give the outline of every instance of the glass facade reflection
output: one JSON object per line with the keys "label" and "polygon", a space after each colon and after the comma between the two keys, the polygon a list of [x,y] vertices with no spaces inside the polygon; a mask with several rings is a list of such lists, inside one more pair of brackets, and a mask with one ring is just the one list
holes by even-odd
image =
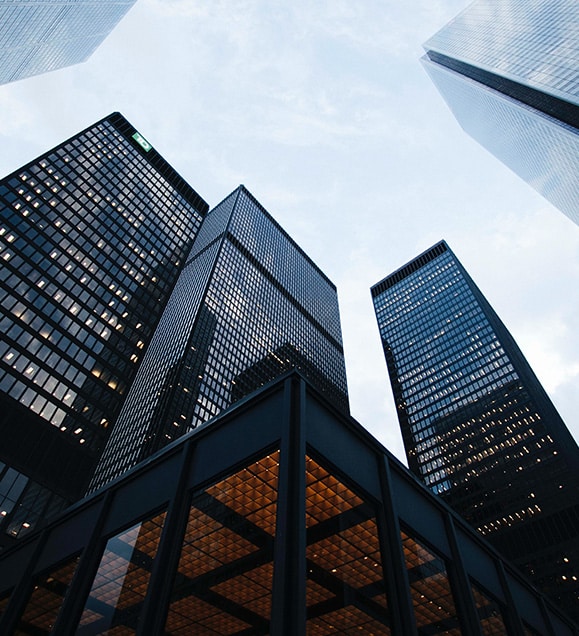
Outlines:
{"label": "glass facade reflection", "polygon": [[575,222],[579,225],[579,187],[576,177],[579,167],[579,37],[576,26],[579,19],[579,7],[574,0],[543,0],[531,3],[520,0],[477,0],[425,43],[426,55],[423,59],[424,67],[463,128],[468,133]]}
{"label": "glass facade reflection", "polygon": [[409,465],[412,471],[434,492],[440,495],[498,548],[533,577],[534,582],[570,609],[577,606],[578,585],[569,582],[564,558],[579,566],[579,510],[577,506],[579,449],[518,348],[515,342],[447,245],[442,241],[372,288],[373,300]]}
{"label": "glass facade reflection", "polygon": [[502,615],[502,611],[499,603],[482,590],[478,585],[472,583],[472,591],[475,602],[483,636],[500,636],[508,632]]}
{"label": "glass facade reflection", "polygon": [[40,2],[31,2],[27,0],[10,0],[0,5],[0,84],[6,83],[83,62],[91,55],[137,0],[101,0],[97,3],[92,0],[77,0],[63,3],[57,0],[44,0]]}
{"label": "glass facade reflection", "polygon": [[48,634],[52,624],[56,634],[239,635],[285,634],[293,636],[372,634],[423,635],[445,634],[573,636],[574,625],[485,543],[484,539],[423,486],[355,421],[340,412],[294,371],[229,410],[211,426],[200,427],[103,490],[63,513],[54,523],[0,555],[0,634]]}
{"label": "glass facade reflection", "polygon": [[356,631],[374,634],[390,634],[390,622],[386,597],[375,509],[336,477],[310,457],[306,457],[306,555],[307,581],[306,585],[307,633],[312,635],[339,634],[348,634]]}
{"label": "glass facade reflection", "polygon": [[69,587],[80,557],[76,556],[35,580],[33,591],[23,613],[16,633],[23,636],[28,635],[47,634],[51,633],[56,621],[59,611]]}
{"label": "glass facade reflection", "polygon": [[273,577],[273,542],[275,534],[279,454],[275,451],[194,496],[189,515],[176,576],[173,585],[165,631],[176,636],[194,633],[234,634],[243,632],[268,633],[271,619],[271,592]]}
{"label": "glass facade reflection", "polygon": [[0,438],[0,529],[13,538],[31,529],[36,522],[83,493],[112,426],[207,209],[207,205],[152,148],[147,151],[134,139],[135,128],[116,112],[0,181],[0,292],[2,341],[0,345]]}
{"label": "glass facade reflection", "polygon": [[240,398],[270,381],[288,369],[298,368],[341,409],[348,411],[346,378],[336,288],[244,187],[240,187],[208,214],[195,242],[110,439],[91,485],[93,490],[117,476],[168,443],[209,420]]}
{"label": "glass facade reflection", "polygon": [[417,540],[402,532],[401,536],[416,622],[419,632],[425,631],[432,634],[446,634],[450,636],[459,636],[463,633],[460,627],[458,616],[444,560]]}
{"label": "glass facade reflection", "polygon": [[164,512],[150,519],[136,524],[132,527],[108,540],[80,620],[78,633],[89,635],[117,633],[127,634],[136,634],[139,621],[139,612],[144,599],[165,518]]}

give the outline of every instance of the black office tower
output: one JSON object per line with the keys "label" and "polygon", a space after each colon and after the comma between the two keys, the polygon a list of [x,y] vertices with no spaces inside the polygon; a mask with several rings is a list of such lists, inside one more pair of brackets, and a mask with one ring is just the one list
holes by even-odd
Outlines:
{"label": "black office tower", "polygon": [[291,368],[298,368],[324,394],[343,410],[348,411],[347,389],[336,288],[244,187],[240,186],[207,215],[116,424],[91,484],[91,491],[105,484],[178,437],[206,422],[237,400]]}
{"label": "black office tower", "polygon": [[0,346],[0,531],[0,544],[30,530],[38,520],[83,494],[110,431],[208,207],[154,149],[120,114],[114,113],[0,181],[0,208],[2,339]]}
{"label": "black office tower", "polygon": [[527,572],[537,586],[559,602],[571,614],[578,617],[579,565],[579,449],[509,332],[444,241],[439,243],[371,288],[372,295],[409,465],[420,479],[476,527],[500,551]]}

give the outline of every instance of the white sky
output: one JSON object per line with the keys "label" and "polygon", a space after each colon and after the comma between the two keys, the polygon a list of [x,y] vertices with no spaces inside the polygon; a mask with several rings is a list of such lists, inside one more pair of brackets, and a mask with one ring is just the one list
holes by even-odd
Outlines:
{"label": "white sky", "polygon": [[340,300],[352,414],[404,462],[404,452],[368,288],[444,237],[516,339],[573,434],[578,439],[579,375],[579,229],[465,134],[456,123],[420,65],[421,43],[466,6],[465,0],[313,0],[229,0],[140,0],[87,63],[0,87],[0,177],[7,174],[111,112],[119,110],[213,207],[242,182],[338,286]]}

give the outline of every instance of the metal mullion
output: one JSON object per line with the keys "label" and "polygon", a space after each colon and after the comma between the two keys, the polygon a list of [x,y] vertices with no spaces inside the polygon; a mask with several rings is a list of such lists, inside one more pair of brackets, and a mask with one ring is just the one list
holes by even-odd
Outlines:
{"label": "metal mullion", "polygon": [[138,636],[152,636],[156,634],[163,635],[172,588],[171,582],[180,557],[190,504],[189,498],[185,495],[196,446],[191,439],[183,445],[178,482],[169,505],[164,527],[153,566],[147,592],[139,621],[137,632]]}
{"label": "metal mullion", "polygon": [[49,534],[49,530],[43,530],[40,535],[38,542],[34,549],[33,553],[17,584],[13,589],[10,600],[6,609],[0,620],[0,634],[11,634],[21,617],[29,600],[32,589],[32,582],[34,569],[48,538]]}
{"label": "metal mullion", "polygon": [[306,554],[305,503],[305,456],[306,452],[305,431],[305,408],[306,392],[304,380],[293,374],[284,382],[284,398],[278,488],[276,530],[274,549],[274,573],[272,591],[272,612],[270,633],[279,636],[300,636],[305,634],[306,618]]}
{"label": "metal mullion", "polygon": [[101,558],[104,546],[104,542],[101,535],[113,500],[114,489],[110,488],[104,493],[99,514],[89,538],[82,552],[79,562],[53,629],[53,633],[57,636],[64,636],[75,633],[89,592]]}
{"label": "metal mullion", "polygon": [[472,586],[460,551],[454,521],[450,513],[444,512],[444,523],[447,537],[451,553],[451,561],[447,566],[451,573],[450,582],[453,595],[455,599],[457,612],[460,625],[465,633],[479,636],[483,636],[482,630],[472,590]]}
{"label": "metal mullion", "polygon": [[506,600],[506,605],[503,609],[506,615],[508,628],[513,630],[514,636],[524,636],[524,630],[522,622],[510,588],[502,560],[497,560],[496,562],[499,578]]}
{"label": "metal mullion", "polygon": [[379,465],[379,473],[383,505],[379,517],[379,528],[380,546],[383,551],[383,558],[387,557],[386,562],[391,567],[384,567],[385,575],[385,582],[388,593],[388,607],[392,623],[391,627],[392,633],[404,636],[413,636],[417,634],[416,620],[410,594],[410,585],[402,546],[400,524],[392,489],[392,477],[389,460],[386,455],[382,455]]}

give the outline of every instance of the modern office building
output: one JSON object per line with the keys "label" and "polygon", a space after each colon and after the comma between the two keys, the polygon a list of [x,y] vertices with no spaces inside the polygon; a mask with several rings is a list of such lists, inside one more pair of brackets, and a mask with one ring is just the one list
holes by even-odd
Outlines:
{"label": "modern office building", "polygon": [[86,61],[137,0],[76,0],[72,1],[46,0],[35,2],[28,0],[5,0],[0,3],[0,85]]}
{"label": "modern office building", "polygon": [[525,571],[538,586],[578,618],[579,606],[579,448],[512,337],[446,243],[440,242],[371,288],[374,305],[410,469],[485,536],[502,553]]}
{"label": "modern office building", "polygon": [[131,383],[209,206],[120,114],[113,113],[0,181],[0,291],[1,295],[0,398],[0,544],[31,530],[39,519],[82,496]]}
{"label": "modern office building", "polygon": [[91,491],[107,483],[176,438],[206,422],[239,398],[293,367],[300,369],[318,388],[344,410],[348,411],[347,386],[336,288],[245,188],[240,186],[208,214],[202,226],[110,438],[91,484]]}
{"label": "modern office building", "polygon": [[300,636],[366,634],[408,636],[435,634],[482,636],[573,636],[578,628],[507,563],[472,528],[422,485],[356,422],[332,404],[294,371],[219,414],[210,426],[200,427],[177,441],[106,488],[71,507],[43,531],[30,535],[0,556],[0,634],[32,636],[43,634],[135,634],[146,636],[205,634]]}
{"label": "modern office building", "polygon": [[463,129],[572,220],[579,225],[579,76],[579,4],[574,0],[477,0],[425,43],[424,67],[440,92]]}

